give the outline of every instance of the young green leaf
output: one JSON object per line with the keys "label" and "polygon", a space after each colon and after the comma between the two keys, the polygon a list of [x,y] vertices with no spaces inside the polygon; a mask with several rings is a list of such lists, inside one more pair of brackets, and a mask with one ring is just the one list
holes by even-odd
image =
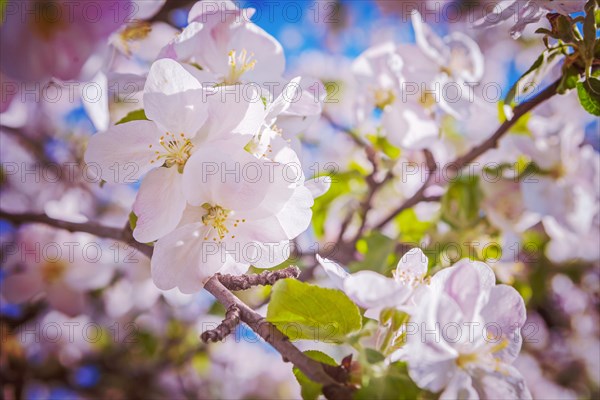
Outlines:
{"label": "young green leaf", "polygon": [[583,82],[579,82],[577,85],[577,90],[580,103],[585,110],[591,114],[596,116],[600,116],[600,80],[596,78],[590,78]]}
{"label": "young green leaf", "polygon": [[328,342],[334,342],[339,343],[343,342],[347,335],[358,330],[362,327],[362,320],[359,308],[341,291],[317,286],[291,279],[283,279],[274,285],[267,313],[267,321],[271,322],[292,340],[307,339]]}
{"label": "young green leaf", "polygon": [[138,109],[140,110],[135,110],[130,112],[124,117],[115,124],[116,125],[122,124],[128,122],[138,120],[148,120],[143,109]]}
{"label": "young green leaf", "polygon": [[390,400],[413,399],[419,398],[424,392],[418,388],[414,382],[409,377],[405,365],[399,362],[390,365],[385,373],[380,376],[371,378],[368,383],[359,389],[354,395],[354,399],[359,400]]}
{"label": "young green leaf", "polygon": [[552,48],[554,49],[544,50],[532,65],[515,83],[508,92],[504,100],[504,104],[510,105],[516,100],[525,95],[529,95],[538,89],[543,79],[551,69],[559,60],[557,57],[562,54],[559,48]]}
{"label": "young green leaf", "polygon": [[470,228],[477,224],[480,219],[479,211],[480,207],[480,203],[483,196],[479,184],[479,178],[475,176],[468,176],[459,178],[450,184],[447,191],[444,195],[441,202],[442,206],[442,219],[451,225],[456,228],[463,229]]}

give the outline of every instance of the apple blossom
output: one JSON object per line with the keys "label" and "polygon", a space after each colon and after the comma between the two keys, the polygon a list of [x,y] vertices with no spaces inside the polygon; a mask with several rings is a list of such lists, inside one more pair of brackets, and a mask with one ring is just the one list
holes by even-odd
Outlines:
{"label": "apple blossom", "polygon": [[[251,265],[261,268],[269,268],[286,260],[290,253],[289,240],[295,238],[307,228],[311,218],[312,194],[304,185],[304,179],[295,155],[291,149],[283,147],[270,159],[258,159],[242,149],[237,150],[227,142],[216,142],[200,149],[191,156],[183,177],[183,192],[189,204],[177,229],[156,242],[152,262],[152,276],[159,289],[167,290],[177,286],[183,293],[192,293],[201,289],[206,280],[218,272],[242,273]],[[232,149],[225,153],[224,148]]]}
{"label": "apple blossom", "polygon": [[378,320],[380,312],[386,308],[397,308],[410,312],[414,304],[410,302],[414,289],[423,284],[425,275],[427,271],[427,258],[420,249],[415,248],[405,253],[398,263],[392,279],[372,271],[360,271],[353,274],[346,272],[344,268],[332,261],[317,255],[317,259],[328,275],[334,286],[342,290],[358,305],[366,309],[365,316]]}
{"label": "apple blossom", "polygon": [[[254,134],[258,129],[264,109],[260,101],[236,101],[232,98],[225,98],[225,103],[218,89],[204,89],[196,79],[174,60],[163,59],[154,63],[150,71],[144,91],[144,111],[149,120],[133,121],[111,127],[108,131],[99,133],[91,138],[86,155],[86,162],[99,164],[103,179],[109,182],[131,182],[145,175],[133,209],[138,218],[134,236],[141,242],[153,241],[173,230],[179,222],[186,205],[183,195],[182,180],[184,168],[190,156],[204,143],[214,139],[221,139],[238,134]],[[225,112],[230,116],[225,124],[221,118]],[[115,151],[114,143],[121,143],[120,151]]]}
{"label": "apple blossom", "polygon": [[[89,0],[85,0],[77,4],[67,1],[50,1],[26,0],[24,1],[11,1],[6,6],[6,17],[0,29],[2,33],[0,41],[0,46],[4,54],[23,54],[27,57],[2,57],[0,67],[4,73],[15,79],[25,81],[46,80],[53,77],[65,80],[76,78],[96,51],[101,49],[108,36],[122,25],[130,13],[131,5],[130,0],[113,0],[100,2]],[[87,10],[90,2],[96,13],[88,15]]]}
{"label": "apple blossom", "polygon": [[227,0],[216,2],[197,2],[190,11],[188,18],[188,25],[179,36],[163,49],[162,55],[187,63],[192,71],[200,77],[201,82],[211,82],[215,84],[231,85],[244,82],[262,83],[281,79],[285,68],[285,60],[282,48],[278,41],[258,26],[248,20],[255,13],[253,9],[238,9],[233,2]]}
{"label": "apple blossom", "polygon": [[566,15],[583,10],[586,0],[561,1],[551,0],[529,0],[525,1],[515,0],[499,1],[494,5],[493,12],[485,15],[484,17],[475,22],[475,26],[486,28],[491,27],[508,20],[516,18],[517,22],[510,28],[510,34],[513,39],[518,39],[522,34],[527,25],[537,23],[545,15],[551,11],[554,11]]}
{"label": "apple blossom", "polygon": [[6,263],[11,271],[8,277],[1,282],[3,295],[9,302],[22,303],[42,295],[56,309],[71,316],[76,316],[83,312],[87,301],[85,292],[106,286],[115,272],[108,248],[95,241],[93,236],[82,233],[73,234],[38,225],[32,225],[20,229],[17,241],[4,243]]}
{"label": "apple blossom", "polygon": [[417,333],[408,334],[403,354],[408,365],[411,378],[421,387],[434,392],[443,391],[441,398],[512,398],[516,399],[531,398],[520,373],[511,365],[520,351],[522,340],[519,331],[525,322],[525,306],[523,300],[516,290],[506,285],[496,285],[493,271],[485,263],[469,261],[465,259],[451,267],[443,269],[432,277],[426,293],[419,297],[420,304],[409,322],[418,329]]}

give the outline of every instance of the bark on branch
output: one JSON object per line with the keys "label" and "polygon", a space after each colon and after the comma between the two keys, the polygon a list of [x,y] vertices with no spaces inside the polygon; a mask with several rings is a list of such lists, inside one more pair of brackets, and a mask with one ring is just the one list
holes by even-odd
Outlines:
{"label": "bark on branch", "polygon": [[113,239],[130,245],[149,257],[152,253],[152,247],[148,245],[138,242],[133,238],[131,229],[128,224],[125,229],[104,226],[93,222],[77,223],[51,218],[44,214],[28,213],[11,213],[0,210],[0,218],[8,221],[16,225],[20,225],[30,223],[41,223],[55,228],[62,229],[72,232],[83,232],[92,234],[99,237]]}
{"label": "bark on branch", "polygon": [[248,289],[254,286],[260,286],[273,285],[277,280],[288,278],[297,278],[300,274],[300,269],[296,266],[291,266],[289,267],[275,271],[265,271],[259,274],[250,274],[237,276],[231,275],[216,274],[218,279],[227,289],[235,291]]}
{"label": "bark on branch", "polygon": [[288,338],[272,324],[265,320],[262,316],[251,309],[224,286],[219,280],[217,276],[214,276],[205,283],[205,289],[215,296],[219,302],[227,308],[235,305],[240,311],[240,319],[267,342],[273,346],[282,356],[285,362],[291,362],[310,379],[327,387],[334,387],[338,389],[335,393],[344,395],[338,398],[351,398],[352,389],[337,381],[326,372],[323,364],[307,356],[291,343]]}
{"label": "bark on branch", "polygon": [[201,334],[201,339],[204,343],[208,343],[210,341],[215,342],[224,340],[239,324],[240,320],[240,311],[236,304],[232,304],[227,310],[225,318],[217,328],[206,331]]}

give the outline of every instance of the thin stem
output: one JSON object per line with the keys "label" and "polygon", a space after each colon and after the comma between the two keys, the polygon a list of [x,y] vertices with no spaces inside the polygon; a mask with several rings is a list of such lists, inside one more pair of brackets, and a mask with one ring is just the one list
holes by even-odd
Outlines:
{"label": "thin stem", "polygon": [[51,218],[44,214],[26,213],[11,213],[0,210],[0,218],[9,221],[14,224],[19,225],[29,223],[40,223],[60,229],[66,230],[70,232],[83,232],[92,234],[100,237],[114,239],[132,246],[149,257],[152,253],[152,247],[138,242],[133,238],[131,230],[128,225],[123,229],[104,226],[93,222],[79,223],[72,222]]}
{"label": "thin stem", "polygon": [[426,199],[425,192],[433,180],[437,166],[432,154],[429,150],[425,150],[424,153],[426,159],[427,167],[429,171],[426,181],[416,193],[408,199],[401,205],[390,213],[387,217],[376,225],[373,229],[381,229],[390,222],[398,215],[405,210],[412,207]]}

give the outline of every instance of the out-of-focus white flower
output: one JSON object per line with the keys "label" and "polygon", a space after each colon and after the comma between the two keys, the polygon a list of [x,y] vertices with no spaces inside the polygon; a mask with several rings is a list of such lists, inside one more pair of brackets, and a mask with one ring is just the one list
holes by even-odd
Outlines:
{"label": "out-of-focus white flower", "polygon": [[419,293],[416,310],[413,314],[410,322],[417,330],[407,335],[406,346],[401,351],[402,357],[408,364],[410,377],[421,387],[434,392],[443,391],[441,398],[447,399],[460,398],[476,399],[483,398],[521,399],[532,398],[519,372],[511,365],[520,351],[522,340],[519,332],[525,321],[525,306],[522,298],[514,288],[506,285],[495,285],[495,274],[486,264],[465,259],[451,267],[443,269],[431,278],[431,284]]}
{"label": "out-of-focus white flower", "polygon": [[43,294],[46,300],[53,308],[71,316],[75,316],[84,311],[86,300],[86,292],[106,286],[113,276],[114,270],[114,262],[107,247],[92,236],[84,233],[70,233],[59,231],[40,225],[32,225],[21,228],[18,239],[13,243],[6,243],[6,255],[10,273],[8,277],[2,281],[2,294],[9,302],[20,303],[31,300]]}
{"label": "out-of-focus white flower", "polygon": [[[106,38],[121,26],[128,15],[127,11],[131,5],[130,0],[119,0],[101,1],[85,0],[77,6],[68,1],[49,1],[27,0],[25,1],[10,1],[6,6],[5,17],[1,27],[0,46],[2,53],[13,55],[3,57],[0,66],[3,72],[15,79],[23,81],[44,81],[52,77],[67,80],[77,78],[88,61],[94,53],[106,47]],[[88,4],[92,4],[97,13],[95,20],[86,14]]]}
{"label": "out-of-focus white flower", "polygon": [[512,18],[517,20],[510,30],[510,35],[515,39],[520,37],[527,25],[537,23],[543,16],[552,11],[566,15],[583,10],[586,0],[528,0],[524,1],[520,0],[505,0],[501,1],[494,1],[493,13],[488,13],[482,18],[475,22],[475,26],[485,28],[491,27],[508,20]]}
{"label": "out-of-focus white flower", "polygon": [[335,262],[321,257],[317,254],[317,259],[328,275],[335,287],[343,291],[359,306],[366,309],[365,316],[378,320],[380,312],[386,308],[396,308],[408,311],[412,310],[411,297],[415,288],[419,287],[422,283],[427,270],[428,259],[419,248],[414,248],[407,252],[398,263],[392,279],[373,271],[361,271],[351,274]]}

